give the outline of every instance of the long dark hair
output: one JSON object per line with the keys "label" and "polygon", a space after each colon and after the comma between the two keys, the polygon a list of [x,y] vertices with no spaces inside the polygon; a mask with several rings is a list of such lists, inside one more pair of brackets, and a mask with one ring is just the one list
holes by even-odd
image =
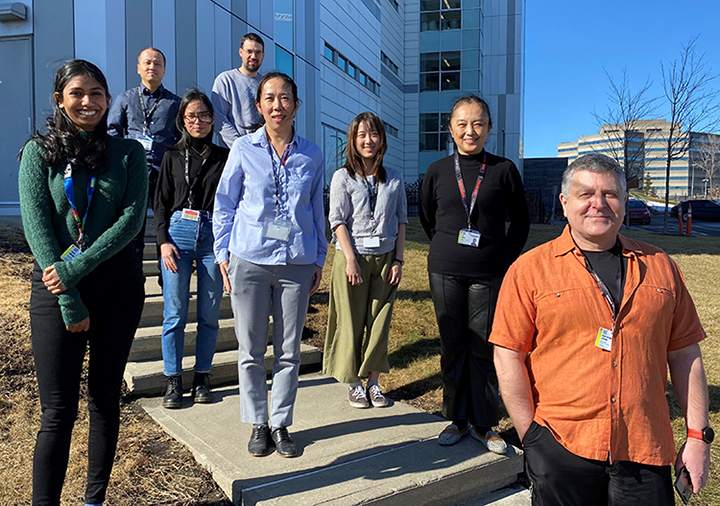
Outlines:
{"label": "long dark hair", "polygon": [[[260,103],[264,86],[269,80],[276,78],[281,79],[286,84],[290,86],[293,97],[293,101],[295,105],[295,110],[297,110],[298,104],[298,91],[297,86],[293,79],[285,73],[277,71],[273,71],[266,74],[264,74],[258,83],[256,95],[256,104]],[[255,131],[266,123],[265,122],[264,118],[261,114],[258,125],[253,125]]]}
{"label": "long dark hair", "polygon": [[[78,128],[67,115],[65,109],[59,107],[58,100],[54,99],[54,108],[53,115],[48,117],[46,121],[47,134],[37,133],[29,139],[38,143],[42,149],[44,161],[51,166],[68,161],[75,167],[84,167],[92,171],[98,171],[103,168],[106,154],[107,110],[94,130],[89,133],[89,137],[86,141],[80,137]],[[109,97],[109,90],[105,76],[97,66],[85,60],[77,59],[65,62],[57,71],[54,83],[54,92],[62,97],[65,88],[71,80],[79,76],[85,76],[93,79],[99,83],[103,89],[106,97]]]}
{"label": "long dark hair", "polygon": [[356,147],[356,139],[359,128],[363,122],[370,131],[376,131],[379,135],[379,148],[374,158],[373,163],[372,175],[376,178],[379,183],[386,183],[386,171],[383,165],[383,157],[387,150],[387,143],[385,131],[382,120],[375,114],[371,112],[365,112],[356,116],[350,124],[348,132],[346,147],[346,168],[351,178],[355,179],[355,174],[365,177],[363,159]]}
{"label": "long dark hair", "polygon": [[[180,103],[177,115],[175,120],[178,131],[181,132],[181,139],[171,148],[175,149],[182,150],[189,148],[191,137],[185,126],[184,119],[185,112],[188,106],[191,102],[198,101],[202,102],[208,109],[214,119],[214,109],[211,101],[206,94],[196,88],[190,88],[183,97]],[[214,121],[213,121],[209,135],[212,136],[214,131]]]}

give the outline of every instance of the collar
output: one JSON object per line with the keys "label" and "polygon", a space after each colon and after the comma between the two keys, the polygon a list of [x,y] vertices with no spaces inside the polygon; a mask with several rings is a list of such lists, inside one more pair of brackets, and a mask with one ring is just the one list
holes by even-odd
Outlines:
{"label": "collar", "polygon": [[142,91],[143,95],[150,96],[161,96],[164,92],[164,88],[162,84],[153,92],[151,93],[149,89],[143,84],[141,82]]}
{"label": "collar", "polygon": [[[569,253],[573,252],[577,255],[582,256],[582,253],[575,243],[572,237],[569,224],[568,226],[567,224],[562,233],[558,238],[554,240],[554,256],[557,257],[563,256]],[[641,254],[641,249],[639,244],[635,241],[618,234],[618,238],[623,249],[622,254],[627,257]]]}
{"label": "collar", "polygon": [[[264,125],[263,127],[248,135],[250,138],[250,142],[255,145],[258,145],[266,149],[268,148],[269,144],[267,137],[266,128]],[[293,137],[289,145],[294,145],[295,148],[297,148],[299,144],[299,137],[295,128],[293,126]]]}

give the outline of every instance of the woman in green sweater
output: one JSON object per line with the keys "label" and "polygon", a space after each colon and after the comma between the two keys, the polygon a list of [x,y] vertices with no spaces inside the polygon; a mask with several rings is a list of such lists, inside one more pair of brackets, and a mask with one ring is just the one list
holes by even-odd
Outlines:
{"label": "woman in green sweater", "polygon": [[144,282],[141,265],[129,244],[142,226],[146,209],[148,180],[144,150],[138,142],[107,136],[107,111],[110,100],[106,78],[96,66],[84,60],[71,60],[57,71],[54,88],[54,113],[47,121],[47,134],[33,136],[22,150],[19,177],[20,202],[25,234],[35,258],[30,306],[32,340],[42,412],[41,425],[36,442],[33,467],[33,505],[58,505],[67,467],[72,429],[77,415],[80,379],[85,352],[89,345],[88,395],[89,429],[86,504],[97,505],[104,501],[116,448],[119,425],[119,399],[123,372],[144,302]]}

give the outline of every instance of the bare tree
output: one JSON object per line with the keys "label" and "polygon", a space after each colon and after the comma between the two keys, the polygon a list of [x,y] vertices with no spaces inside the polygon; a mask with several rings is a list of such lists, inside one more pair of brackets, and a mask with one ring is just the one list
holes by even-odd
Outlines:
{"label": "bare tree", "polygon": [[718,196],[718,191],[720,175],[720,136],[709,134],[701,139],[696,138],[694,144],[697,148],[697,154],[694,158],[695,166],[704,171],[705,193],[705,197],[712,198]]}
{"label": "bare tree", "polygon": [[672,161],[686,155],[689,150],[693,132],[708,131],[717,125],[717,113],[720,106],[717,102],[718,92],[710,87],[717,76],[708,65],[704,54],[697,55],[696,47],[698,36],[691,38],[688,44],[681,47],[679,58],[667,64],[661,63],[663,89],[670,116],[670,123],[666,146],[665,208],[662,232],[667,233],[668,210],[670,187],[670,172]]}

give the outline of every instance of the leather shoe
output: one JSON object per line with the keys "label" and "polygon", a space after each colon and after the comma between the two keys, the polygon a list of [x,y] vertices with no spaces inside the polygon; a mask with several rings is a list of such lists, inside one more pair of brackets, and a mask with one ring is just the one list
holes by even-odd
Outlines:
{"label": "leather shoe", "polygon": [[162,404],[164,408],[171,409],[176,409],[182,407],[182,377],[178,375],[179,376],[171,376],[167,377],[167,385]]}
{"label": "leather shoe", "polygon": [[275,444],[276,450],[278,454],[284,457],[297,457],[297,446],[289,434],[286,427],[278,427],[272,429],[271,434],[272,439]]}
{"label": "leather shoe", "polygon": [[209,378],[209,373],[196,373],[194,375],[193,385],[191,395],[193,398],[195,403],[211,403],[213,400],[213,395],[210,389]]}
{"label": "leather shoe", "polygon": [[248,450],[251,455],[257,457],[267,456],[271,451],[270,438],[270,430],[268,425],[263,425],[257,424],[253,426],[252,433],[248,445]]}

